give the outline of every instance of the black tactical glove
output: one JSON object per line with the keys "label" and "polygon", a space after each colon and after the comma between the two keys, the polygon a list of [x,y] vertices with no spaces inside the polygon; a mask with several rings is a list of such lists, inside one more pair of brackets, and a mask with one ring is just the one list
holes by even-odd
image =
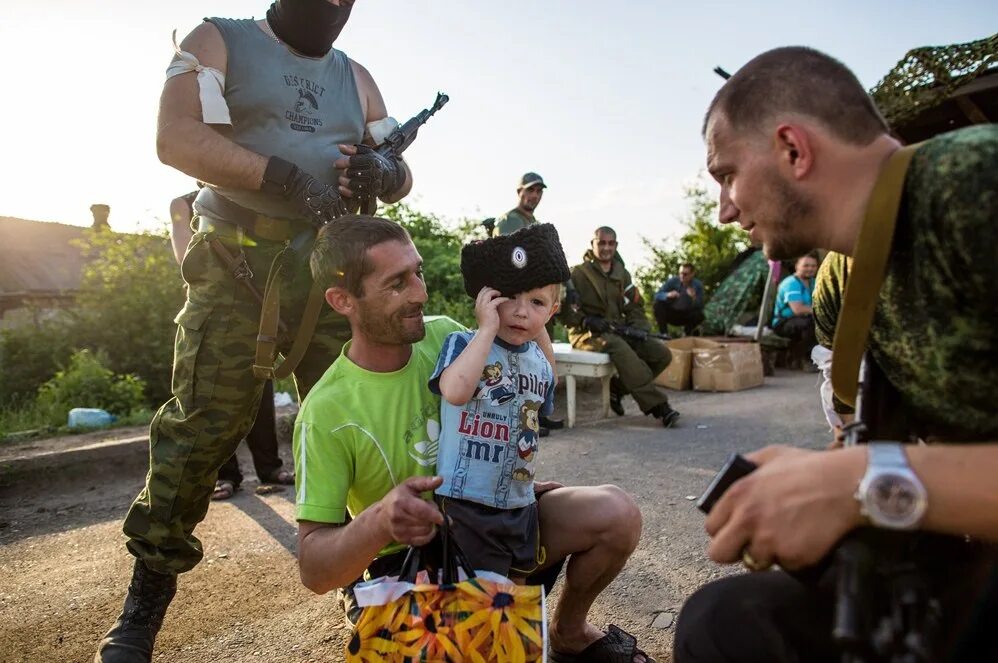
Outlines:
{"label": "black tactical glove", "polygon": [[261,188],[264,192],[277,194],[292,202],[303,216],[316,224],[321,226],[347,213],[347,209],[336,185],[327,185],[300,169],[295,165],[278,157],[271,157],[268,162]]}
{"label": "black tactical glove", "polygon": [[357,198],[383,198],[395,193],[404,185],[406,174],[401,162],[395,159],[383,156],[367,145],[354,145],[358,153],[349,157],[349,162],[344,174],[349,180],[347,187]]}
{"label": "black tactical glove", "polygon": [[564,302],[566,310],[577,310],[581,303],[581,297],[578,291],[573,287],[567,287],[566,289]]}
{"label": "black tactical glove", "polygon": [[584,327],[594,333],[600,334],[608,332],[610,329],[610,325],[605,318],[598,316],[585,316],[582,322]]}

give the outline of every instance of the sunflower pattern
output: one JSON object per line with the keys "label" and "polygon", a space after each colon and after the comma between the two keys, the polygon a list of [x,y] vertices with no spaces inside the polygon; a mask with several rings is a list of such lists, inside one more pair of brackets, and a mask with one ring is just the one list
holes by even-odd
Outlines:
{"label": "sunflower pattern", "polygon": [[372,663],[377,660],[402,663],[442,662],[463,663],[526,663],[543,659],[544,639],[543,589],[539,586],[522,586],[509,582],[497,582],[482,578],[472,578],[454,585],[416,585],[410,593],[387,605],[365,607],[346,649],[346,662],[351,663]]}

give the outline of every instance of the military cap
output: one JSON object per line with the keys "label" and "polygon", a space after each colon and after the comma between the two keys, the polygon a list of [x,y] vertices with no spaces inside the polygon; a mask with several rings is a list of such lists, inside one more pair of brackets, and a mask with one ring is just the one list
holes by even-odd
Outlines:
{"label": "military cap", "polygon": [[467,293],[474,299],[485,285],[499,290],[503,296],[510,296],[546,285],[563,283],[571,278],[570,272],[555,226],[547,223],[534,223],[511,234],[472,242],[463,246],[461,254],[461,268]]}
{"label": "military cap", "polygon": [[547,188],[542,178],[539,174],[532,172],[527,172],[521,177],[517,187],[517,191],[536,185],[538,185],[542,188]]}

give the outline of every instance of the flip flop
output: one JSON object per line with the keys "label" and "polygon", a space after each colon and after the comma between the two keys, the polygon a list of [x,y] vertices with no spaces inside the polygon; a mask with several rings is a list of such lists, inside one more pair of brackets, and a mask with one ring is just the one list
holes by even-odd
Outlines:
{"label": "flip flop", "polygon": [[211,496],[211,500],[217,501],[230,499],[234,494],[237,488],[232,480],[217,480],[215,486],[214,490]]}
{"label": "flip flop", "polygon": [[548,659],[553,663],[633,663],[635,656],[642,656],[647,663],[656,663],[653,658],[637,647],[637,641],[634,636],[614,625],[609,625],[605,636],[592,643],[580,652],[574,654],[551,651]]}
{"label": "flip flop", "polygon": [[261,479],[261,483],[275,484],[280,485],[294,485],[295,481],[295,476],[294,472],[282,469],[279,469],[267,477]]}

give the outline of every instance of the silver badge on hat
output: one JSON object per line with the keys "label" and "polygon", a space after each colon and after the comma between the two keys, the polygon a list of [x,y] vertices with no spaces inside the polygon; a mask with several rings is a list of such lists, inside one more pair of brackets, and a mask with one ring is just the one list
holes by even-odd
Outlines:
{"label": "silver badge on hat", "polygon": [[514,267],[522,269],[527,265],[527,254],[524,248],[518,246],[513,249],[511,256],[511,261]]}

